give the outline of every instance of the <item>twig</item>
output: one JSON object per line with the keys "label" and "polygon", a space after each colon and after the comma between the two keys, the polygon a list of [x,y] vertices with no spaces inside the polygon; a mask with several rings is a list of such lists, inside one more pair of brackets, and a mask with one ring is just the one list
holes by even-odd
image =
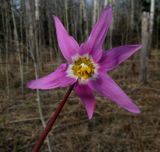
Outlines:
{"label": "twig", "polygon": [[[42,122],[43,128],[47,127],[46,126],[46,125],[43,115],[41,104],[39,91],[37,88],[36,92],[37,96],[37,101],[39,113],[41,122]],[[47,137],[46,140],[48,147],[49,152],[53,151],[51,150],[51,146],[49,145],[51,145],[49,139],[49,137]],[[38,71],[37,73],[38,69],[37,71],[37,66],[36,62],[34,62],[35,72],[36,79],[38,79]]]}

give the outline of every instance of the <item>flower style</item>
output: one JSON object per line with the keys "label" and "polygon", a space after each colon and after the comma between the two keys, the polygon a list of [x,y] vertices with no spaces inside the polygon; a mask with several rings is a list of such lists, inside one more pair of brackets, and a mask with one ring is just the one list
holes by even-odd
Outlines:
{"label": "flower style", "polygon": [[95,102],[94,91],[96,91],[102,95],[110,99],[121,107],[133,113],[140,113],[139,109],[132,101],[114,81],[107,73],[109,71],[115,68],[124,61],[141,48],[141,45],[126,45],[114,48],[104,52],[103,45],[107,32],[112,21],[112,10],[111,6],[107,6],[102,12],[99,19],[93,28],[87,40],[79,46],[73,37],[70,36],[57,16],[53,16],[55,23],[58,42],[61,51],[64,57],[68,63],[61,64],[54,72],[42,78],[35,80],[31,81],[27,84],[28,88],[35,89],[53,89],[61,87],[66,87],[76,83],[74,89],[77,95],[79,96],[87,111],[88,117],[90,119],[92,118],[95,107]]}

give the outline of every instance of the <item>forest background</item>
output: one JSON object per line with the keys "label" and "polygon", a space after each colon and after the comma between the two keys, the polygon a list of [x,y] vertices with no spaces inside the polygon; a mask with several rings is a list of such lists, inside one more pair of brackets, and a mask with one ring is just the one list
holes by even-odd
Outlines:
{"label": "forest background", "polygon": [[93,118],[90,122],[86,115],[85,111],[77,96],[73,93],[44,144],[41,151],[45,152],[50,151],[63,152],[73,152],[71,151],[83,152],[156,152],[160,151],[160,80],[160,0],[0,0],[0,152],[27,152],[31,150],[40,133],[45,126],[50,115],[56,108],[66,90],[62,89],[47,91],[33,91],[26,88],[26,84],[29,80],[34,79],[54,71],[58,64],[65,62],[58,47],[52,15],[56,15],[61,19],[71,35],[80,43],[85,41],[104,6],[111,4],[113,8],[113,21],[108,34],[104,48],[106,49],[126,44],[142,44],[143,48],[125,63],[115,70],[109,73],[136,103],[142,111],[140,115],[135,116],[119,108],[111,102],[102,97],[97,94],[97,107]]}

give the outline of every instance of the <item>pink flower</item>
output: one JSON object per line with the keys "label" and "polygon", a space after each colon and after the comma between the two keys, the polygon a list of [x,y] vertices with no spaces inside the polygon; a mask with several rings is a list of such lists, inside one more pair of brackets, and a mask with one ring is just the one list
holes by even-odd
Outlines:
{"label": "pink flower", "polygon": [[92,118],[95,107],[95,103],[96,103],[94,95],[94,91],[96,91],[102,95],[110,99],[121,107],[133,113],[140,113],[139,109],[132,101],[114,81],[107,73],[109,71],[117,67],[121,63],[127,59],[133,54],[141,48],[141,45],[135,44],[137,45],[126,45],[110,49],[111,50],[105,51],[103,49],[103,45],[107,32],[112,21],[112,10],[111,6],[107,6],[102,12],[99,19],[93,28],[90,35],[86,41],[79,46],[75,39],[69,35],[60,20],[55,16],[53,17],[55,22],[57,37],[59,46],[64,57],[68,63],[61,64],[54,72],[42,78],[35,80],[31,81],[27,84],[28,88],[35,89],[53,89],[61,87],[66,87],[76,83],[74,89],[76,93],[80,98],[86,109],[89,119]]}

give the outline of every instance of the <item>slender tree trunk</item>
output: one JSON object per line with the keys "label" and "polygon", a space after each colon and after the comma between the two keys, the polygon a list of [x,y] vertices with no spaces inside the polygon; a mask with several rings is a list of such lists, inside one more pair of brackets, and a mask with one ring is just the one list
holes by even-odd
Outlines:
{"label": "slender tree trunk", "polygon": [[[82,5],[83,1],[84,0],[80,0],[79,2],[80,4],[79,5],[80,9],[79,13],[80,11],[80,19],[79,20],[81,29],[84,28],[83,27],[83,8],[82,10],[83,4]],[[84,36],[82,30],[81,30],[80,31],[80,40],[83,41],[84,40]]]}
{"label": "slender tree trunk", "polygon": [[151,54],[152,44],[152,40],[153,26],[154,20],[155,6],[155,0],[151,0],[150,13],[149,27],[149,36],[150,34],[149,41],[149,58]]}
{"label": "slender tree trunk", "polygon": [[[39,19],[39,8],[36,7],[39,7],[39,1],[37,0],[35,0],[35,12],[32,12],[31,9],[30,1],[29,0],[25,0],[26,10],[27,19],[28,23],[27,22],[28,28],[28,40],[27,40],[30,45],[29,51],[34,63],[35,75],[36,79],[38,79],[38,72],[37,61],[39,60],[38,45],[37,30],[35,24],[36,26],[36,23]],[[46,125],[44,120],[41,104],[40,93],[38,89],[37,90],[36,92],[37,96],[37,101],[38,109],[41,121],[44,128],[45,128]],[[47,136],[46,140],[48,147],[49,152],[51,152],[51,148],[49,139]],[[35,15],[35,20],[34,22],[32,13],[36,14]],[[34,49],[37,52],[35,53],[34,53]],[[33,30],[34,32],[35,35],[33,35]],[[36,53],[36,58],[35,60],[35,55]]]}
{"label": "slender tree trunk", "polygon": [[80,9],[81,15],[80,13],[81,19],[80,18],[81,22],[81,25],[83,33],[81,33],[83,41],[85,40],[88,34],[88,25],[86,11],[85,5],[85,1],[84,0],[80,0]]}
{"label": "slender tree trunk", "polygon": [[[113,30],[114,26],[113,28],[114,24],[114,19],[113,21],[114,17],[112,20],[112,23],[109,30],[109,36],[110,34],[109,43],[109,48],[112,48],[112,42],[113,34]],[[111,6],[112,4],[112,10],[114,14],[114,9],[115,5],[114,7],[115,3],[115,0],[110,0]]]}
{"label": "slender tree trunk", "polygon": [[94,0],[93,3],[93,14],[92,12],[93,16],[92,20],[92,24],[93,26],[96,22],[98,11],[98,9],[97,0]]}
{"label": "slender tree trunk", "polygon": [[104,0],[104,6],[107,6],[108,4],[108,0]]}
{"label": "slender tree trunk", "polygon": [[68,0],[66,0],[64,1],[65,9],[65,17],[66,27],[69,32],[69,28],[68,17]]}
{"label": "slender tree trunk", "polygon": [[9,71],[8,73],[9,69],[9,64],[7,64],[9,59],[8,45],[9,37],[9,26],[8,21],[9,23],[8,16],[8,8],[7,10],[8,6],[7,8],[7,3],[5,3],[6,7],[3,19],[3,21],[5,29],[5,61],[6,65],[5,69],[6,81],[6,89],[8,97],[10,96],[10,88],[9,75]]}
{"label": "slender tree trunk", "polygon": [[[35,63],[34,62],[35,72],[35,76],[37,80],[38,78],[38,70],[37,63],[41,62],[40,61],[39,52],[40,49],[38,41],[39,39],[38,40],[39,34],[39,28],[36,27],[40,27],[39,18],[39,5],[40,1],[39,0],[35,0],[35,29],[34,27],[35,33],[35,37],[34,37],[35,39],[34,40],[36,52],[36,59],[37,59]],[[38,89],[36,90],[37,94],[37,100],[39,113],[40,117],[43,127],[44,129],[46,126],[46,124],[44,118],[41,104],[40,93]],[[49,152],[52,152],[51,148],[50,144],[51,146],[50,141],[48,136],[46,139],[46,140]],[[40,65],[39,63],[38,65]]]}
{"label": "slender tree trunk", "polygon": [[24,27],[24,18],[23,14],[24,8],[24,0],[21,0],[21,4],[20,2],[21,6],[22,10],[21,9],[20,16],[20,38],[19,42],[20,40],[20,45],[21,59],[22,63],[23,75],[23,79],[25,79],[24,76],[25,67],[23,66],[24,62],[24,58],[26,58],[26,56],[24,54],[24,44],[23,46],[25,37],[23,29]]}
{"label": "slender tree trunk", "polygon": [[48,34],[47,32],[48,35],[49,47],[50,61],[53,62],[53,55],[54,57],[53,50],[53,46],[55,47],[54,43],[53,45],[54,42],[52,39],[53,29],[53,20],[51,15],[50,14],[49,8],[50,4],[50,1],[46,1],[46,8],[47,10],[46,14],[47,20],[48,32],[47,30]]}
{"label": "slender tree trunk", "polygon": [[40,27],[39,18],[40,14],[39,13],[39,5],[40,1],[39,0],[35,0],[35,8],[34,12],[35,10],[33,20],[34,25],[33,30],[34,28],[34,39],[35,51],[36,51],[35,55],[36,59],[36,63],[38,64],[39,70],[41,65],[40,63],[41,59],[40,61],[40,49],[42,49],[38,46],[40,45],[39,42],[40,36],[39,31]]}
{"label": "slender tree trunk", "polygon": [[23,71],[23,67],[22,63],[21,56],[20,48],[18,35],[16,22],[14,14],[14,11],[12,7],[11,10],[13,23],[14,33],[14,39],[16,47],[16,48],[18,55],[19,67],[20,75],[21,83],[21,87],[22,95],[24,92],[24,79],[23,75],[24,77]]}
{"label": "slender tree trunk", "polygon": [[132,0],[131,1],[131,10],[130,23],[131,30],[135,29],[134,28],[134,10],[135,12],[134,3],[136,1]]}
{"label": "slender tree trunk", "polygon": [[147,12],[143,12],[142,19],[142,25],[141,23],[142,27],[142,46],[143,46],[141,50],[140,59],[140,81],[144,84],[148,83],[147,82],[148,76],[148,50],[149,52],[148,48],[149,49],[148,45],[149,39],[149,13]]}

